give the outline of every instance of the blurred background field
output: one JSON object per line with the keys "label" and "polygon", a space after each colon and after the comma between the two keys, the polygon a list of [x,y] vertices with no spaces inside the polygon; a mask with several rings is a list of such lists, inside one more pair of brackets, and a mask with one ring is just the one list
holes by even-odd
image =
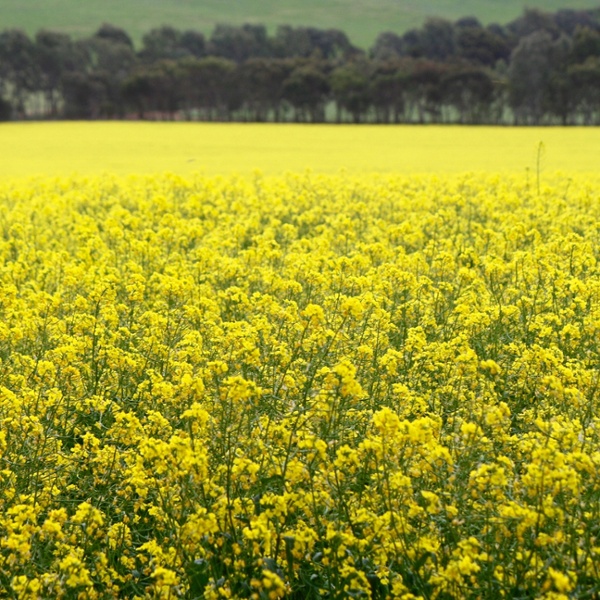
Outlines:
{"label": "blurred background field", "polygon": [[584,8],[585,0],[576,3],[563,0],[543,3],[543,9],[526,7],[516,2],[497,3],[436,1],[425,3],[344,0],[274,3],[269,1],[225,3],[165,1],[161,5],[133,0],[118,4],[93,2],[78,3],[56,0],[50,3],[28,2],[26,15],[13,4],[4,2],[0,35],[0,121],[112,120],[234,122],[441,124],[560,126],[600,126],[600,6]]}
{"label": "blurred background field", "polygon": [[497,22],[503,23],[514,19],[526,8],[538,8],[548,11],[567,8],[598,8],[598,0],[579,0],[573,3],[566,0],[552,0],[523,2],[519,0],[469,0],[465,1],[449,0],[396,2],[397,0],[278,0],[238,0],[232,3],[219,0],[128,0],[124,2],[117,0],[27,0],[2,0],[2,26],[22,28],[33,35],[40,27],[65,32],[78,37],[90,35],[105,21],[128,30],[136,42],[140,42],[142,35],[152,28],[167,24],[177,27],[197,29],[207,34],[219,23],[238,25],[245,23],[261,23],[273,30],[280,24],[344,29],[354,43],[365,48],[373,43],[378,34],[383,31],[402,32],[414,27],[420,27],[427,18],[433,16],[454,20],[469,15],[475,16],[484,23]]}
{"label": "blurred background field", "polygon": [[0,177],[6,178],[45,175],[97,174],[107,172],[118,174],[171,172],[184,175],[196,172],[212,175],[237,173],[248,174],[257,168],[268,175],[310,169],[316,172],[333,173],[345,170],[351,173],[384,172],[410,173],[515,172],[537,171],[539,154],[541,172],[597,172],[600,141],[600,128],[530,128],[431,126],[372,126],[330,125],[107,122],[11,123],[0,126],[1,161]]}

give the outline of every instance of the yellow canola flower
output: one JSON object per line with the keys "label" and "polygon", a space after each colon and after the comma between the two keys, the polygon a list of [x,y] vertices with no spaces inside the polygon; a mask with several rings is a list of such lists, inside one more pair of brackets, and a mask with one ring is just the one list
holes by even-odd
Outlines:
{"label": "yellow canola flower", "polygon": [[298,173],[217,177],[169,175],[42,178],[0,183],[0,579],[14,598],[202,597],[207,598],[357,597],[438,598],[593,595],[600,557],[596,526],[600,496],[600,395],[599,176],[542,172],[538,174],[382,175]]}
{"label": "yellow canola flower", "polygon": [[65,584],[67,588],[88,587],[92,585],[89,569],[85,567],[82,559],[81,552],[76,552],[73,554],[69,554],[60,561],[58,565],[65,579]]}

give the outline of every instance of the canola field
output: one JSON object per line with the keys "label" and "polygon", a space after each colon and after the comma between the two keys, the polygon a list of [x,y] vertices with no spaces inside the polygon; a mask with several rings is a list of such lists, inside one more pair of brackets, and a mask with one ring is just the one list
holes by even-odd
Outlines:
{"label": "canola field", "polygon": [[539,171],[515,173],[372,174],[299,172],[276,175],[211,175],[174,174],[38,177],[0,182],[0,597],[19,599],[201,598],[328,599],[596,598],[600,590],[600,175]]}
{"label": "canola field", "polygon": [[501,127],[332,125],[131,122],[33,122],[1,124],[0,131],[0,178],[113,174],[152,174],[170,172],[185,175],[200,173],[210,176],[239,174],[250,175],[257,169],[270,176],[310,170],[320,173],[382,173],[405,174],[480,172],[520,172],[537,169],[538,148],[542,142],[545,149],[540,166],[546,174],[558,171],[584,173],[597,171],[600,142],[600,128],[587,127],[557,128],[519,128]]}

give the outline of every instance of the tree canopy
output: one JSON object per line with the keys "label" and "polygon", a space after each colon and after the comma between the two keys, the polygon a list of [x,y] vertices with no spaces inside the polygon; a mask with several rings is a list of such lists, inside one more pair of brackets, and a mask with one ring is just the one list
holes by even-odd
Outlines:
{"label": "tree canopy", "polygon": [[19,29],[0,30],[0,119],[97,119],[120,118],[265,121],[418,122],[549,124],[600,124],[600,10],[562,10],[555,13],[527,9],[518,19],[506,24],[482,25],[476,18],[467,16],[454,22],[438,18],[428,19],[421,28],[402,33],[383,31],[367,51],[357,48],[342,30],[283,25],[270,35],[264,25],[218,25],[209,37],[192,30],[180,30],[167,25],[148,31],[137,49],[127,31],[106,22],[89,38],[75,40],[65,34],[41,29],[32,39]]}

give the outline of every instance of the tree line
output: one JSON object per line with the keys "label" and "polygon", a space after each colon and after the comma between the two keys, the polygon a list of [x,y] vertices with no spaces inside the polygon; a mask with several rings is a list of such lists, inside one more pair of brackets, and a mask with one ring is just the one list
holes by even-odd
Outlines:
{"label": "tree line", "polygon": [[355,47],[342,30],[281,26],[271,36],[263,25],[217,25],[210,36],[165,26],[148,31],[137,50],[126,30],[105,23],[90,38],[74,39],[64,33],[42,29],[32,38],[18,28],[0,31],[0,119],[176,119],[214,121],[254,121],[507,124],[600,124],[600,9],[592,10],[563,10],[553,13],[529,9],[509,24],[484,26],[471,16],[453,22],[438,18],[428,19],[422,27],[401,34],[383,32],[368,51]]}

